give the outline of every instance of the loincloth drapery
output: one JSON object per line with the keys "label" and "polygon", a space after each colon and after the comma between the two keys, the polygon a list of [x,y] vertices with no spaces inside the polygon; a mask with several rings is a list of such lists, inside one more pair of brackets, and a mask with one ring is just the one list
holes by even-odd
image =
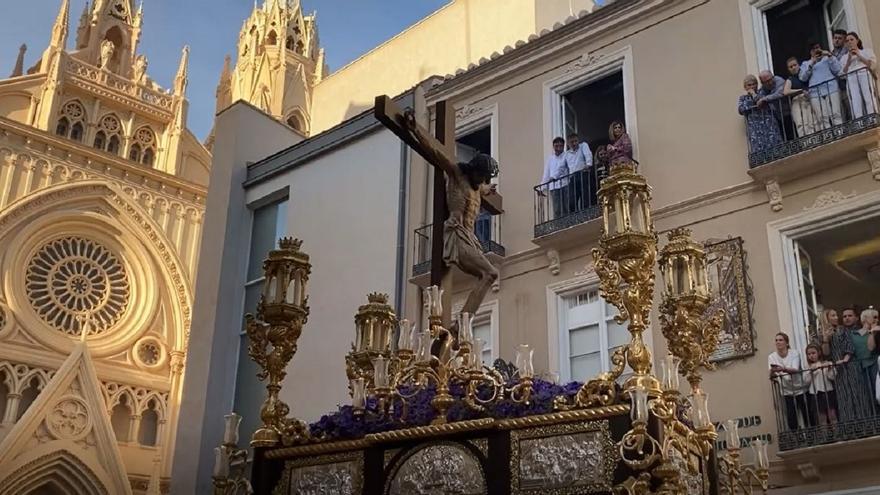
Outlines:
{"label": "loincloth drapery", "polygon": [[452,220],[448,220],[444,223],[443,256],[443,261],[448,265],[459,265],[462,253],[467,253],[473,255],[477,255],[482,254],[482,246],[472,229],[468,229],[460,223]]}

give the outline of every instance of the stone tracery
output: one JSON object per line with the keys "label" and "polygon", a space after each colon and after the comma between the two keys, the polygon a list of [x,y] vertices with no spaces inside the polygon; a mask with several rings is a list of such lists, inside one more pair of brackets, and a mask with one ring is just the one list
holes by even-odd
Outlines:
{"label": "stone tracery", "polygon": [[32,258],[27,268],[26,291],[32,307],[42,320],[57,330],[75,335],[81,332],[85,315],[90,319],[90,331],[100,333],[110,328],[125,314],[129,301],[129,280],[125,267],[114,254],[101,244],[81,237],[66,237],[44,244]]}

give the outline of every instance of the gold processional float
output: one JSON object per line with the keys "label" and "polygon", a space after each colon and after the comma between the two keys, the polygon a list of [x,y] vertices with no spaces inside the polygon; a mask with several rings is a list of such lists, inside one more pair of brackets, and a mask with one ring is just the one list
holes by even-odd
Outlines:
{"label": "gold processional float", "polygon": [[[584,383],[575,395],[555,397],[552,414],[524,419],[534,424],[563,423],[597,409],[629,408],[629,428],[612,449],[628,475],[606,491],[626,495],[691,493],[683,480],[704,465],[712,468],[713,491],[729,494],[768,490],[767,443],[753,440],[754,465],[743,465],[736,420],[725,422],[727,454],[716,458],[713,451],[717,434],[709,414],[707,393],[701,388],[701,369],[714,369],[708,358],[716,348],[723,311],[711,312],[705,252],[684,227],[668,233],[668,242],[659,252],[650,209],[650,187],[633,162],[615,163],[598,191],[603,217],[602,235],[592,254],[602,297],[618,309],[617,323],[627,322],[631,341],[613,351],[611,370]],[[355,316],[356,339],[345,361],[354,411],[363,414],[369,397],[378,402],[377,414],[391,414],[395,404],[402,404],[399,429],[381,438],[424,438],[456,430],[456,422],[447,423],[447,410],[459,401],[476,412],[502,400],[528,404],[533,390],[532,350],[526,345],[518,346],[515,361],[517,373],[512,382],[481,361],[483,342],[472,335],[472,315],[459,314],[457,337],[442,325],[441,289],[433,285],[425,290],[428,323],[424,329],[395,316],[384,294],[371,294]],[[266,381],[267,395],[261,410],[262,425],[254,434],[250,445],[258,450],[297,446],[319,446],[328,440],[311,436],[306,423],[289,416],[289,406],[279,399],[281,384],[309,313],[306,288],[311,266],[299,240],[284,237],[264,262],[265,281],[256,316],[245,316],[250,356],[262,368],[258,378]],[[239,415],[228,414],[224,444],[216,449],[214,484],[216,494],[249,493],[250,481],[245,477],[247,452],[237,448]],[[649,325],[657,263],[663,279],[662,303],[659,308],[661,329],[669,352],[660,362],[661,377],[652,372],[652,356],[642,337]],[[430,403],[436,414],[430,426],[406,426],[406,407],[413,394],[430,387],[436,391]],[[680,392],[679,374],[687,379],[689,392]],[[449,393],[452,386],[464,387],[461,399]],[[482,427],[490,427],[495,419],[483,418]],[[364,444],[348,440],[353,449]]]}

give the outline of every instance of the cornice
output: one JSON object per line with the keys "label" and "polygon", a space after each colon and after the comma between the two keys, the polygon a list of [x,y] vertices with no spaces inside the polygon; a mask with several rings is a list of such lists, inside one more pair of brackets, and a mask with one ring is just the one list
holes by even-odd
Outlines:
{"label": "cornice", "polygon": [[[47,161],[59,161],[66,165],[89,171],[112,175],[124,184],[142,190],[149,190],[177,201],[193,203],[203,210],[207,188],[155,169],[135,164],[122,158],[102,153],[82,144],[0,116],[0,145],[6,143],[16,149],[23,148],[29,154]],[[20,137],[21,141],[14,140],[12,136]]]}
{"label": "cornice", "polygon": [[[589,40],[610,32],[622,29],[662,9],[669,9],[687,0],[616,0],[579,18],[569,17],[565,22],[554,25],[552,30],[545,30],[538,34],[530,36],[528,41],[518,41],[514,47],[505,47],[502,54],[495,53],[490,59],[482,59],[478,65],[473,64],[466,70],[460,70],[453,76],[447,76],[446,81],[426,92],[426,98],[429,106],[438,101],[447,99],[478,86],[485,86],[500,80],[510,79],[512,72],[528,67],[537,62],[542,62],[577,45],[587,44]],[[574,63],[585,56],[590,57],[588,53],[562,64]]]}

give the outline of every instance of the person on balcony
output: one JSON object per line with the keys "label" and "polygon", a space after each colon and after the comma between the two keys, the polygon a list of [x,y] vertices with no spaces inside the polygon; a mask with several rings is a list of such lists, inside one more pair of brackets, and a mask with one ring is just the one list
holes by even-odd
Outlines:
{"label": "person on balcony", "polygon": [[832,29],[832,48],[831,52],[833,57],[837,58],[842,66],[845,62],[846,56],[848,55],[849,51],[846,40],[848,33],[845,29],[838,29]]}
{"label": "person on balcony", "polygon": [[546,196],[546,190],[550,191],[553,215],[554,220],[560,218],[567,214],[568,181],[569,172],[566,161],[564,152],[565,146],[565,140],[561,137],[555,137],[552,143],[553,147],[553,152],[546,161],[539,191],[539,195]]}
{"label": "person on balcony", "polygon": [[838,404],[838,420],[843,421],[856,421],[862,418],[871,411],[871,406],[868,396],[868,387],[863,377],[861,367],[855,359],[855,349],[851,335],[857,327],[855,310],[850,308],[843,311],[843,326],[839,326],[838,312],[833,309],[826,309],[822,314],[820,319],[823,353],[833,361],[836,367],[836,392]]}
{"label": "person on balcony", "polygon": [[572,133],[567,136],[566,162],[569,170],[572,175],[570,185],[571,191],[569,208],[571,212],[579,211],[590,205],[595,205],[595,187],[590,187],[590,180],[592,175],[593,155],[587,142],[581,142],[577,133]]}
{"label": "person on balcony", "polygon": [[836,376],[834,364],[824,358],[820,346],[816,344],[809,344],[806,349],[807,363],[809,371],[804,374],[805,384],[808,388],[808,406],[810,417],[810,424],[814,425],[831,424],[837,422],[837,402],[834,387]]}
{"label": "person on balcony", "polygon": [[842,124],[841,101],[837,77],[841,72],[841,64],[829,51],[823,50],[819,42],[809,43],[811,58],[802,63],[799,76],[801,80],[809,84],[810,101],[820,129],[826,129],[832,126]]}
{"label": "person on balcony", "polygon": [[853,120],[876,112],[876,106],[873,85],[877,82],[874,70],[877,61],[876,56],[871,49],[865,49],[862,42],[857,33],[851,32],[846,36],[848,51],[841,71],[846,75],[846,84]]}
{"label": "person on balcony", "polygon": [[751,153],[755,153],[765,151],[783,142],[779,126],[768,105],[764,104],[759,105],[758,80],[752,75],[747,75],[743,83],[746,94],[740,96],[738,100],[738,112],[746,118],[747,134]]}
{"label": "person on balcony", "polygon": [[787,334],[780,332],[775,335],[775,344],[776,350],[768,356],[770,379],[776,392],[782,396],[788,430],[792,431],[798,429],[799,425],[798,416],[799,411],[805,423],[809,422],[807,403],[805,395],[805,389],[802,375],[803,369],[800,356],[797,351],[790,348],[789,338]]}
{"label": "person on balcony", "polygon": [[625,126],[621,121],[614,121],[610,124],[608,132],[609,134],[609,140],[613,143],[606,146],[606,150],[609,156],[610,165],[614,165],[615,163],[632,161],[633,155],[632,143]]}
{"label": "person on balcony", "polygon": [[787,61],[787,67],[789,71],[789,77],[784,84],[783,94],[790,99],[791,113],[797,137],[803,137],[811,134],[815,132],[815,122],[812,111],[811,105],[806,93],[808,85],[800,79],[799,75],[800,69],[800,63],[796,57],[790,57]]}
{"label": "person on balcony", "polygon": [[758,104],[760,106],[767,105],[779,123],[783,123],[784,107],[786,101],[784,93],[785,85],[785,81],[782,77],[776,76],[768,70],[764,70],[759,73],[759,78],[761,86],[757,93],[759,97]]}
{"label": "person on balcony", "polygon": [[860,317],[861,327],[853,335],[853,339],[856,350],[856,357],[860,363],[867,382],[870,388],[872,397],[876,395],[875,384],[878,371],[876,356],[876,342],[874,336],[873,330],[877,323],[878,313],[872,306],[861,312]]}
{"label": "person on balcony", "polygon": [[605,145],[601,145],[596,149],[593,161],[596,170],[597,186],[601,186],[602,181],[608,176],[610,166],[608,153]]}

